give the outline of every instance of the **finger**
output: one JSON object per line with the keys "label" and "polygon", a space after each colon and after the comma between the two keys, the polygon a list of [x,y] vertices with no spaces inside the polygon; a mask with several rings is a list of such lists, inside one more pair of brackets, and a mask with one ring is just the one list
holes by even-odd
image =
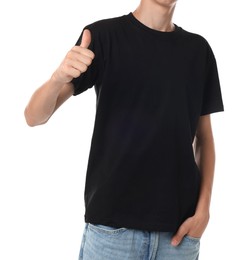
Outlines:
{"label": "finger", "polygon": [[80,76],[81,75],[81,71],[78,70],[72,67],[70,67],[67,72],[68,74],[68,79],[69,77],[71,81],[73,78],[76,78]]}
{"label": "finger", "polygon": [[174,246],[178,246],[181,242],[185,235],[187,234],[187,230],[185,226],[181,225],[177,232],[176,233],[173,237],[171,241],[171,244]]}
{"label": "finger", "polygon": [[88,66],[91,65],[92,61],[92,58],[84,55],[78,55],[75,60],[79,61],[79,62],[83,63]]}
{"label": "finger", "polygon": [[88,68],[89,67],[85,64],[77,61],[73,61],[72,66],[74,68],[82,73],[86,72]]}
{"label": "finger", "polygon": [[92,59],[94,59],[95,55],[94,56],[94,52],[91,51],[91,50],[83,48],[80,46],[75,46],[73,47],[71,53],[72,51],[71,55],[75,54],[73,53],[78,53],[88,57]]}
{"label": "finger", "polygon": [[84,48],[88,48],[91,42],[91,32],[87,29],[85,29],[83,33],[81,42],[80,46]]}
{"label": "finger", "polygon": [[81,73],[85,72],[88,68],[88,66],[86,64],[76,60],[67,60],[66,66],[68,70],[71,68],[73,68],[79,71],[81,72],[79,73]]}
{"label": "finger", "polygon": [[63,78],[66,83],[71,81],[74,78],[76,78],[80,76],[81,74],[82,73],[78,70],[72,67],[68,67],[64,73],[63,71]]}

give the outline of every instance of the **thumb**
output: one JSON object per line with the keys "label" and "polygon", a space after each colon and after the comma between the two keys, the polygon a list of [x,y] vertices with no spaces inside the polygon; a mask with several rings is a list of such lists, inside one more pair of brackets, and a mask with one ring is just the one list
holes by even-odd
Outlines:
{"label": "thumb", "polygon": [[91,32],[87,29],[85,29],[83,33],[81,42],[80,46],[84,48],[88,48],[91,42]]}
{"label": "thumb", "polygon": [[173,237],[171,241],[172,246],[178,246],[181,242],[183,238],[186,234],[187,233],[185,228],[181,226],[178,230],[177,232]]}

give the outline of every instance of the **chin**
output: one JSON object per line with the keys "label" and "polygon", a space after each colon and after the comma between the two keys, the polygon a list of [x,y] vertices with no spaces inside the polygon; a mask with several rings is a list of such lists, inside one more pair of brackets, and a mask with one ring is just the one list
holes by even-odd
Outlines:
{"label": "chin", "polygon": [[177,0],[154,0],[152,1],[158,4],[166,7],[170,7],[176,4]]}

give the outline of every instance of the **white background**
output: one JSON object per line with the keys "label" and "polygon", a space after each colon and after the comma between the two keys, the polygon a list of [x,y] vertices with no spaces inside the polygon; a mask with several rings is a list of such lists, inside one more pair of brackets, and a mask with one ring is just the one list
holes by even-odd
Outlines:
{"label": "white background", "polygon": [[[68,51],[75,43],[83,27],[96,20],[127,14],[138,6],[139,0],[69,0],[34,1],[28,0],[0,1],[0,68],[1,78],[0,113],[1,117],[0,142],[0,260],[24,259],[29,260],[77,260],[84,224],[84,182],[95,112],[96,97],[93,87],[78,97],[73,97],[63,105],[46,125],[30,128],[25,123],[23,111],[33,91],[48,79]],[[185,29],[202,35],[208,40],[214,51],[218,63],[225,108],[225,112],[212,115],[217,156],[217,160],[210,223],[202,239],[200,260],[229,259],[247,259],[246,244],[246,200],[247,196],[246,179],[247,172],[246,161],[247,134],[246,117],[246,66],[247,55],[246,50],[247,42],[244,38],[247,22],[245,12],[244,1],[212,0],[179,0],[177,6],[173,21]]]}

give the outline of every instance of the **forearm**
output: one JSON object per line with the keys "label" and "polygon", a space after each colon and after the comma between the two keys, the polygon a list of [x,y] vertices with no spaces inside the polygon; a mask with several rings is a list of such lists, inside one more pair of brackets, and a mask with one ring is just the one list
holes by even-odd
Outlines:
{"label": "forearm", "polygon": [[60,82],[56,81],[51,77],[48,81],[44,83],[41,87],[36,90],[32,96],[25,110],[25,117],[28,124],[28,125],[33,126],[42,124],[46,122],[50,117],[54,111],[57,103],[58,97],[64,84]]}
{"label": "forearm", "polygon": [[172,240],[172,245],[177,246],[181,241],[183,237],[187,234],[191,236],[200,238],[204,231],[207,226],[209,219],[209,213],[211,197],[213,185],[214,172],[215,162],[215,152],[213,136],[212,130],[211,126],[210,115],[200,116],[199,122],[197,128],[196,135],[194,143],[195,159],[201,174],[201,179],[200,192],[196,210],[194,215],[188,218],[183,222],[174,236]]}
{"label": "forearm", "polygon": [[201,182],[200,193],[198,202],[196,210],[196,214],[198,215],[203,214],[208,214],[209,216],[209,211],[212,191],[213,185],[214,174],[215,162],[215,153],[214,142],[212,133],[206,137],[201,139],[196,138],[195,147],[195,156],[197,164],[200,170],[201,176]]}

